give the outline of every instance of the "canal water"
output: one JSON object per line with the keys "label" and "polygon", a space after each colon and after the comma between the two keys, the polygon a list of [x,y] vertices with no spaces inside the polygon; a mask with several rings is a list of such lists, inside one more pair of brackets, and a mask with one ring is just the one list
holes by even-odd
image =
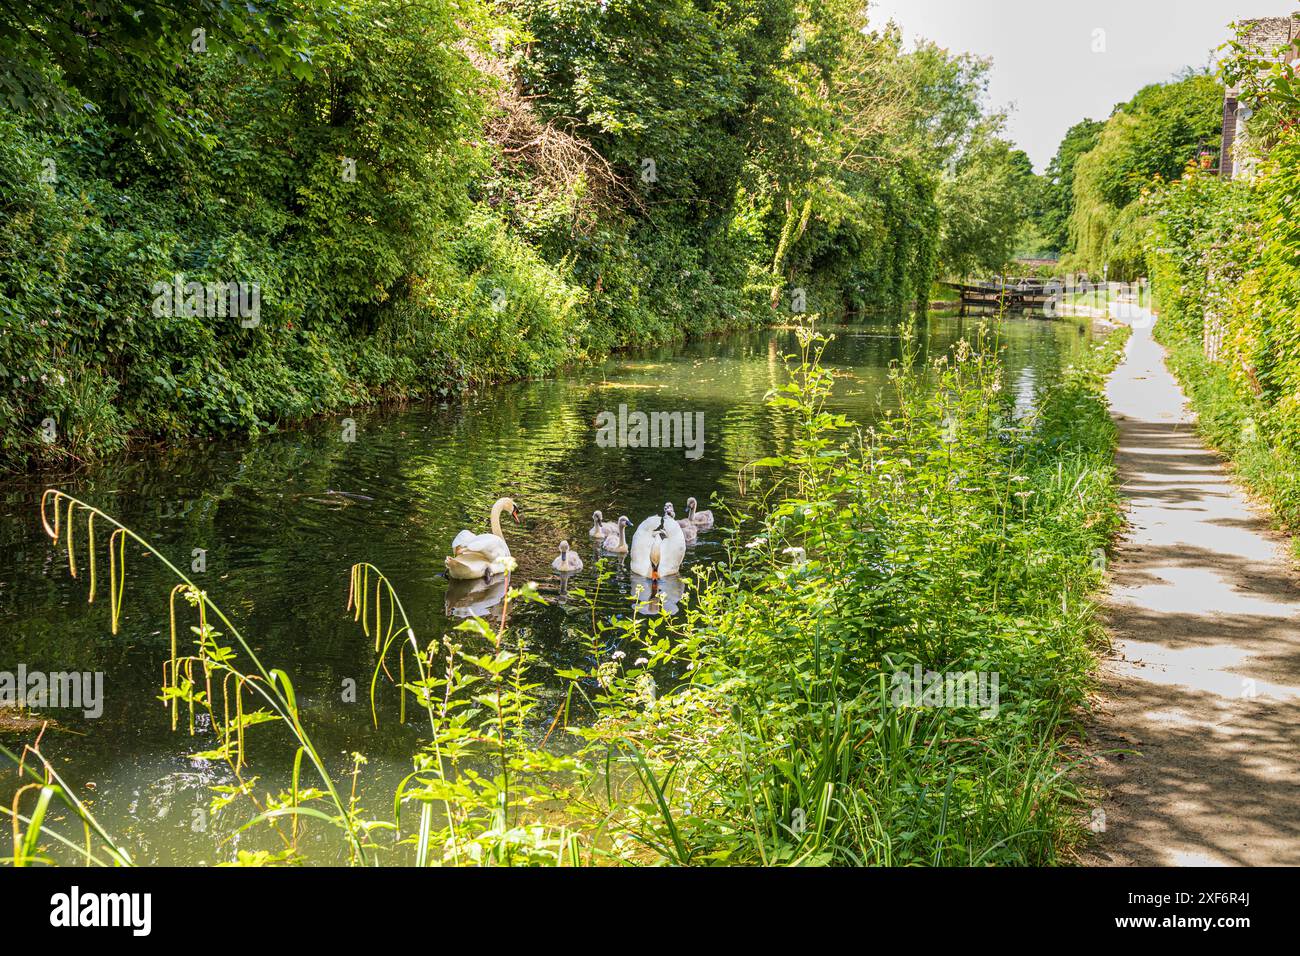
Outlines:
{"label": "canal water", "polygon": [[[391,817],[392,794],[421,743],[422,710],[409,708],[405,725],[398,723],[395,692],[382,697],[379,729],[371,721],[368,687],[374,662],[373,645],[345,611],[351,563],[370,561],[392,579],[422,643],[451,631],[478,597],[450,590],[442,561],[459,529],[485,530],[493,500],[511,495],[521,508],[522,525],[506,521],[505,534],[519,565],[516,580],[535,579],[549,603],[515,607],[509,623],[551,667],[591,666],[585,635],[592,611],[567,598],[550,568],[560,539],[569,540],[587,564],[566,586],[592,589],[596,558],[587,531],[596,508],[610,521],[625,513],[636,524],[671,500],[683,516],[687,496],[729,505],[739,502],[738,474],[748,462],[785,450],[789,424],[764,404],[764,395],[785,380],[782,356],[796,348],[793,331],[776,328],[621,356],[557,379],[492,387],[462,402],[353,412],[354,435],[340,416],[250,442],[227,440],[151,449],[57,480],[59,487],[117,517],[183,568],[201,548],[206,569],[195,578],[249,639],[264,664],[291,674],[305,724],[338,780],[351,771],[353,751],[367,756],[359,791],[378,816]],[[173,732],[158,689],[169,646],[167,595],[175,581],[139,547],[130,546],[121,631],[110,635],[107,600],[86,605],[86,578],[70,579],[64,555],[42,533],[38,513],[40,490],[55,479],[40,476],[0,482],[0,671],[102,672],[104,712],[94,720],[68,710],[53,711],[41,750],[139,864],[174,864],[230,861],[238,849],[274,848],[264,831],[236,832],[253,814],[246,805],[210,816],[211,785],[233,782],[225,766],[191,757],[215,745],[210,733]],[[887,321],[836,327],[824,360],[834,373],[833,409],[868,424],[892,402],[886,369],[901,353],[898,329]],[[1009,384],[1023,409],[1087,348],[1089,332],[1075,323],[1013,317],[997,322]],[[603,411],[617,416],[620,408],[703,415],[703,449],[600,447],[596,425]],[[258,791],[283,787],[291,753],[275,727],[249,729],[249,775],[259,775]],[[921,337],[926,352],[937,355],[975,331],[978,319],[932,316]],[[617,565],[596,606],[599,615],[634,615],[633,580]],[[725,529],[703,534],[685,566],[716,560],[724,553]],[[0,725],[0,743],[17,750],[34,732]],[[0,769],[0,800],[10,804],[17,775],[7,766]],[[64,834],[79,841],[79,827],[64,819]],[[344,702],[349,681],[357,686],[355,702]]]}

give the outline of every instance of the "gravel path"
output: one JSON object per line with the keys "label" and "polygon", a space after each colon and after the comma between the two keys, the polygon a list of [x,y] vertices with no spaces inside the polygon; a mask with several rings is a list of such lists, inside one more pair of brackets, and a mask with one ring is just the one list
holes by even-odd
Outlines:
{"label": "gravel path", "polygon": [[1099,751],[1130,750],[1132,754],[1101,753],[1095,767],[1109,794],[1092,820],[1096,838],[1083,859],[1095,865],[1299,865],[1300,857],[1300,582],[1283,537],[1274,533],[1195,432],[1181,389],[1165,366],[1163,350],[1151,337],[1151,313],[1121,304],[1115,317],[1135,326],[1126,357],[1108,384],[1107,396],[1120,433],[1117,463],[1130,524],[1110,571],[1111,587],[1103,602],[1114,645],[1102,669],[1101,699],[1092,742]]}

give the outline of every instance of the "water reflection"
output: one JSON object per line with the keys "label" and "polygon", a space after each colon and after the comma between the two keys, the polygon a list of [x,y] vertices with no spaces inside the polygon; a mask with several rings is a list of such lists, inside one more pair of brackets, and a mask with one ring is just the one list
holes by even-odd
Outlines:
{"label": "water reflection", "polygon": [[444,614],[449,618],[484,617],[502,604],[507,592],[507,574],[498,574],[491,577],[473,580],[452,580],[448,582],[444,605]]}
{"label": "water reflection", "polygon": [[633,595],[633,605],[635,613],[644,616],[672,615],[678,612],[685,590],[685,585],[680,576],[676,575],[655,580],[632,573],[630,577]]}

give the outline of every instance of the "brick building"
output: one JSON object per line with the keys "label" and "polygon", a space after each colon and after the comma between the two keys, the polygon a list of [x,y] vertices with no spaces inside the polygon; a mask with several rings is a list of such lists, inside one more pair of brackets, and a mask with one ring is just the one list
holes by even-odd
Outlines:
{"label": "brick building", "polygon": [[[1241,21],[1240,25],[1247,28],[1244,38],[1246,45],[1256,52],[1262,64],[1270,64],[1286,58],[1295,62],[1299,55],[1291,46],[1300,36],[1300,13],[1285,17],[1273,17]],[[1245,139],[1245,123],[1250,114],[1249,105],[1238,103],[1239,89],[1233,87],[1226,89],[1222,141],[1220,153],[1220,174],[1227,178],[1250,177],[1253,164],[1248,157],[1238,157],[1235,145]]]}

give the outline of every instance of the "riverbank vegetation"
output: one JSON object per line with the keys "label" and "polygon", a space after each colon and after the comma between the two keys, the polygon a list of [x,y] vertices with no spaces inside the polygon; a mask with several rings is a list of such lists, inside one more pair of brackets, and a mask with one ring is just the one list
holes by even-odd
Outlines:
{"label": "riverbank vegetation", "polygon": [[[815,365],[816,337],[809,335],[791,384],[774,397],[800,421],[800,439],[790,456],[760,465],[786,469],[778,499],[739,559],[705,582],[675,641],[645,645],[643,668],[624,671],[613,695],[634,701],[637,684],[666,661],[684,661],[690,682],[648,707],[622,707],[584,735],[608,745],[630,741],[647,760],[641,775],[661,798],[642,809],[637,839],[671,862],[927,865],[1046,864],[1064,861],[1086,813],[1069,732],[1090,681],[1093,642],[1101,635],[1087,595],[1100,582],[1105,549],[1119,522],[1111,470],[1115,432],[1099,391],[1124,337],[1107,338],[1029,418],[1015,419],[987,343],[963,343],[931,369],[937,387],[922,397],[909,368],[896,369],[902,409],[866,433],[853,434],[821,407],[826,381]],[[970,707],[933,705],[951,696],[959,674],[971,682]],[[973,685],[993,675],[992,694],[976,703]]]}
{"label": "riverbank vegetation", "polygon": [[[1017,414],[989,333],[922,364],[911,350],[893,371],[899,409],[865,431],[826,410],[832,374],[820,364],[823,337],[806,321],[785,383],[769,396],[797,436],[787,455],[754,462],[728,560],[694,576],[684,615],[590,619],[590,664],[560,671],[567,693],[544,692],[525,634],[508,627],[509,602],[542,600],[532,586],[515,586],[498,619],[470,619],[446,637],[417,635],[381,569],[362,564],[351,569],[347,607],[376,656],[370,692],[375,723],[423,710],[429,737],[386,810],[356,800],[366,757],[357,753],[341,780],[316,750],[287,672],[262,665],[235,623],[178,568],[172,599],[172,648],[160,694],[176,732],[195,733],[200,756],[229,770],[213,797],[212,812],[245,835],[231,861],[249,864],[304,862],[304,827],[336,831],[342,857],[353,863],[486,864],[1048,864],[1067,861],[1087,813],[1073,727],[1084,701],[1101,633],[1089,600],[1118,521],[1112,462],[1115,434],[1100,389],[1123,344],[1122,329],[1104,340],[1027,414]],[[28,797],[16,806],[14,861],[130,862],[130,849],[101,826],[38,749],[27,753]],[[127,538],[146,544],[103,512],[52,491],[42,501],[42,522],[113,621],[130,581],[119,553]],[[262,785],[266,723],[287,727],[298,757],[283,789]],[[90,829],[83,840],[44,821],[59,800]]]}
{"label": "riverbank vegetation", "polygon": [[[1012,188],[1025,174],[982,102],[987,64],[925,43],[907,50],[893,27],[867,23],[854,3],[804,6],[782,0],[716,7],[684,0],[454,2],[370,0],[342,7],[309,0],[209,9],[202,24],[164,10],[19,2],[0,11],[8,82],[0,109],[0,325],[0,468],[83,461],[121,449],[132,436],[184,437],[265,431],[310,416],[387,400],[445,398],[490,381],[544,375],[621,347],[706,334],[805,310],[832,316],[869,308],[901,314],[923,304],[938,272],[1000,266],[1021,218]],[[972,215],[980,203],[993,203],[996,215]]]}

